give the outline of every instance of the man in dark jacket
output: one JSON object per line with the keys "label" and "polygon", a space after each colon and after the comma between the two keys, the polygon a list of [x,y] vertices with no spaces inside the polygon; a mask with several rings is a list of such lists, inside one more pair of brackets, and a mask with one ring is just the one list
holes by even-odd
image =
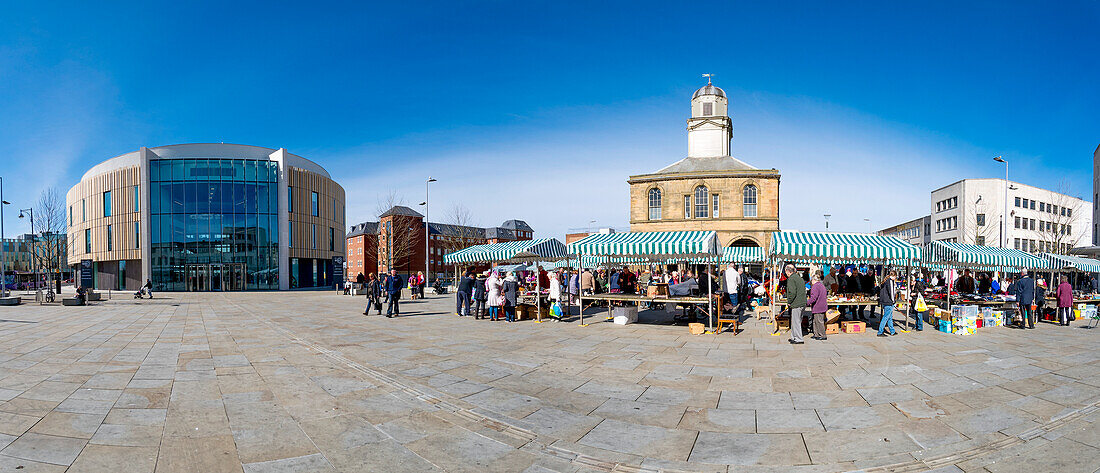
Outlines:
{"label": "man in dark jacket", "polygon": [[478,275],[476,279],[473,283],[473,289],[474,311],[475,320],[483,318],[485,314],[486,304],[488,296],[486,285],[487,279],[487,271]]}
{"label": "man in dark jacket", "polygon": [[878,301],[883,310],[883,315],[879,325],[877,336],[884,337],[888,336],[886,333],[888,328],[889,335],[897,335],[896,331],[893,326],[893,320],[892,316],[897,293],[895,282],[896,275],[896,271],[891,271],[881,285],[878,296]]}
{"label": "man in dark jacket", "polygon": [[458,285],[458,289],[456,295],[456,315],[463,316],[469,315],[471,303],[471,298],[474,284],[474,280],[470,272],[466,272],[462,277]]}
{"label": "man in dark jacket", "polygon": [[962,294],[974,294],[976,290],[974,278],[972,277],[969,268],[954,282],[954,288],[957,293]]}
{"label": "man in dark jacket", "polygon": [[402,290],[404,286],[404,282],[398,274],[396,269],[392,269],[390,274],[386,279],[384,285],[384,289],[388,297],[388,301],[386,317],[390,318],[394,315],[400,315],[399,302]]}
{"label": "man in dark jacket", "polygon": [[794,265],[788,264],[785,268],[785,272],[787,276],[786,287],[786,297],[790,311],[790,323],[791,337],[788,343],[797,344],[803,344],[802,329],[804,312],[807,305],[807,293],[804,280],[800,274],[796,271]]}
{"label": "man in dark jacket", "polygon": [[1023,321],[1020,328],[1023,328],[1034,329],[1036,316],[1031,307],[1034,301],[1035,293],[1035,288],[1034,281],[1028,274],[1027,269],[1021,270],[1021,276],[1015,284],[1014,289],[1017,301]]}

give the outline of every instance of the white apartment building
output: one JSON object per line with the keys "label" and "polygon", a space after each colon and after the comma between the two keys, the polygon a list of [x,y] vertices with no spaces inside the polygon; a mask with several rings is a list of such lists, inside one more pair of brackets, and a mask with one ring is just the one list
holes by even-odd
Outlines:
{"label": "white apartment building", "polygon": [[932,233],[930,216],[925,216],[901,224],[878,231],[877,235],[898,237],[897,238],[919,247],[923,247],[923,245],[930,242]]}
{"label": "white apartment building", "polygon": [[[1052,252],[1065,253],[1074,247],[1088,244],[1093,230],[1094,212],[1093,203],[1076,197],[1007,180],[1007,215],[1005,215],[1006,183],[1005,179],[965,179],[932,191],[930,200],[931,240],[950,241],[989,246],[1014,248],[1030,252]],[[1002,215],[1007,217],[1003,221],[1006,228],[1002,230]]]}

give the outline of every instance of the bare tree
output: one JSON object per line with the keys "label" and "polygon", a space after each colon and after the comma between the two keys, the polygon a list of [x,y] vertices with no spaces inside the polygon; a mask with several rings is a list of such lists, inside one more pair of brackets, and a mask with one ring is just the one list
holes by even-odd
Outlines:
{"label": "bare tree", "polygon": [[386,270],[405,268],[407,271],[411,269],[412,259],[418,248],[420,235],[424,230],[414,217],[408,216],[396,215],[385,221],[381,221],[381,215],[393,208],[404,204],[404,200],[394,189],[385,194],[378,197],[377,211],[380,219],[377,244],[379,265]]}
{"label": "bare tree", "polygon": [[[1044,251],[1059,254],[1067,254],[1069,250],[1078,245],[1082,237],[1087,232],[1081,232],[1076,237],[1072,229],[1076,225],[1080,231],[1082,200],[1070,196],[1071,187],[1068,181],[1064,180],[1059,183],[1056,191],[1050,191],[1046,206],[1049,219],[1036,233],[1040,236],[1040,241],[1048,242],[1044,245],[1050,247]],[[1046,228],[1049,224],[1050,228]]]}
{"label": "bare tree", "polygon": [[47,280],[54,281],[59,292],[62,269],[66,263],[66,206],[64,196],[55,188],[51,187],[42,191],[39,199],[34,206],[34,228],[35,234],[31,249],[32,254],[38,265],[47,275]]}

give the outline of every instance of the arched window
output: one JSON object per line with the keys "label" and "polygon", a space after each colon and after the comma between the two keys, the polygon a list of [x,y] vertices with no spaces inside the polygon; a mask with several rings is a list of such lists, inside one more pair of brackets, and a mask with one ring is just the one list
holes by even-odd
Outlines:
{"label": "arched window", "polygon": [[757,188],[753,185],[747,185],[743,191],[743,217],[750,217],[754,218],[757,217]]}
{"label": "arched window", "polygon": [[662,199],[661,189],[655,188],[649,190],[648,197],[649,220],[660,220],[662,217],[661,211]]}
{"label": "arched window", "polygon": [[695,218],[707,218],[709,214],[708,208],[709,200],[709,192],[706,186],[698,186],[695,190],[694,194],[695,206]]}

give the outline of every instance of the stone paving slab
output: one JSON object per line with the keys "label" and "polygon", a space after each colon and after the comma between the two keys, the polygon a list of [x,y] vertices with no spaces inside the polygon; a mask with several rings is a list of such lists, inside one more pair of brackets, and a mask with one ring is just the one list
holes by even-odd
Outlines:
{"label": "stone paving slab", "polygon": [[[682,326],[636,324],[618,327],[595,316],[583,329],[574,323],[496,323],[452,316],[450,296],[403,303],[405,317],[361,316],[361,299],[320,292],[285,293],[161,294],[154,301],[113,300],[75,309],[49,305],[0,308],[32,323],[0,323],[0,471],[172,471],[604,471],[639,467],[691,471],[845,471],[951,458],[952,463],[935,465],[941,471],[1096,471],[1100,433],[1100,352],[1091,331],[1044,325],[1032,332],[990,327],[969,338],[925,330],[888,338],[843,334],[793,347],[761,321],[747,320],[738,335],[690,336]],[[991,453],[982,446],[1008,441],[1016,446]]]}

